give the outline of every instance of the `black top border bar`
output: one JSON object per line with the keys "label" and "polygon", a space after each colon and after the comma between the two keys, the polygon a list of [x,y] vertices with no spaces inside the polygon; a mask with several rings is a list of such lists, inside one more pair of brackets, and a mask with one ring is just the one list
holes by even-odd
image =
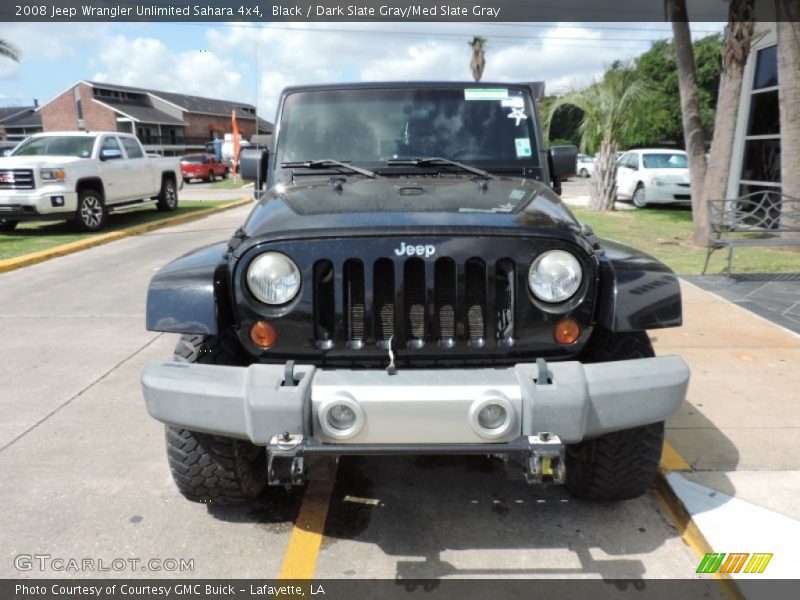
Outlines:
{"label": "black top border bar", "polygon": [[[0,4],[0,22],[115,22],[119,21],[212,22],[228,21],[257,23],[284,22],[365,22],[376,21],[417,22],[663,22],[667,20],[664,0],[286,0],[282,2],[254,0],[3,0]],[[690,21],[695,22],[727,22],[730,0],[686,0]],[[755,0],[758,21],[775,21],[774,0]]]}

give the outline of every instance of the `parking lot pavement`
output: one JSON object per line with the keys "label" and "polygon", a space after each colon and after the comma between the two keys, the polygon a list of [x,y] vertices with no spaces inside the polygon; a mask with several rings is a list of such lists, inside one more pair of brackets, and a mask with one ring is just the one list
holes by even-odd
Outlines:
{"label": "parking lot pavement", "polygon": [[[168,473],[161,426],[147,416],[137,378],[147,359],[169,357],[176,337],[144,332],[145,290],[152,272],[170,259],[200,245],[226,238],[247,214],[247,206],[180,226],[164,229],[0,275],[4,351],[0,374],[5,384],[0,399],[0,471],[3,475],[0,526],[0,577],[117,576],[274,577],[287,568],[286,550],[296,533],[295,520],[312,502],[299,491],[271,508],[261,501],[237,509],[188,503],[179,496]],[[342,460],[325,524],[318,561],[308,566],[317,577],[477,576],[524,577],[694,577],[698,561],[652,494],[624,503],[596,504],[572,501],[558,488],[537,489],[506,478],[499,464],[478,458],[356,458]],[[53,557],[101,559],[193,559],[193,571],[60,572],[18,571],[12,562],[18,554],[49,554]],[[712,598],[719,594],[715,583],[707,582]]]}

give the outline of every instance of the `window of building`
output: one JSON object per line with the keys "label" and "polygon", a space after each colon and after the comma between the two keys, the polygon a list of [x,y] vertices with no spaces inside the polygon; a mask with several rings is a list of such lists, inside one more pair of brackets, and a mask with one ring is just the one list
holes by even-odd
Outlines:
{"label": "window of building", "polygon": [[755,59],[755,69],[752,88],[750,94],[749,111],[745,139],[739,190],[740,195],[766,190],[780,191],[781,183],[780,152],[781,154],[778,88],[777,46],[773,45],[757,51]]}

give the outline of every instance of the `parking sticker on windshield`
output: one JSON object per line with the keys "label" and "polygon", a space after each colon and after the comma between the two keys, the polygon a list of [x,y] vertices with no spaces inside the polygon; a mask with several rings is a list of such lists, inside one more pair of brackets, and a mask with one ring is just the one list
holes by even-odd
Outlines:
{"label": "parking sticker on windshield", "polygon": [[516,154],[517,158],[523,158],[532,156],[532,151],[531,146],[530,139],[526,137],[527,138],[515,138]]}
{"label": "parking sticker on windshield", "polygon": [[523,199],[524,198],[526,194],[525,190],[517,189],[513,189],[509,194],[508,199],[518,201]]}
{"label": "parking sticker on windshield", "polygon": [[464,90],[464,97],[466,101],[479,100],[503,101],[508,99],[508,89],[500,88],[495,88],[491,89],[485,88],[468,88]]}
{"label": "parking sticker on windshield", "polygon": [[501,102],[501,106],[505,108],[524,108],[524,98],[521,96],[513,96]]}

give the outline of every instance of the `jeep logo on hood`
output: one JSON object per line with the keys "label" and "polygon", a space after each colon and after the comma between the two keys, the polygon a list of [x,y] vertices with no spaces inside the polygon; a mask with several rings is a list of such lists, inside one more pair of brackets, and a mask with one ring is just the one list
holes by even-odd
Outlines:
{"label": "jeep logo on hood", "polygon": [[430,244],[426,245],[418,245],[406,244],[405,242],[401,242],[400,247],[394,250],[394,253],[398,256],[420,256],[429,257],[435,254],[436,250],[435,246]]}

